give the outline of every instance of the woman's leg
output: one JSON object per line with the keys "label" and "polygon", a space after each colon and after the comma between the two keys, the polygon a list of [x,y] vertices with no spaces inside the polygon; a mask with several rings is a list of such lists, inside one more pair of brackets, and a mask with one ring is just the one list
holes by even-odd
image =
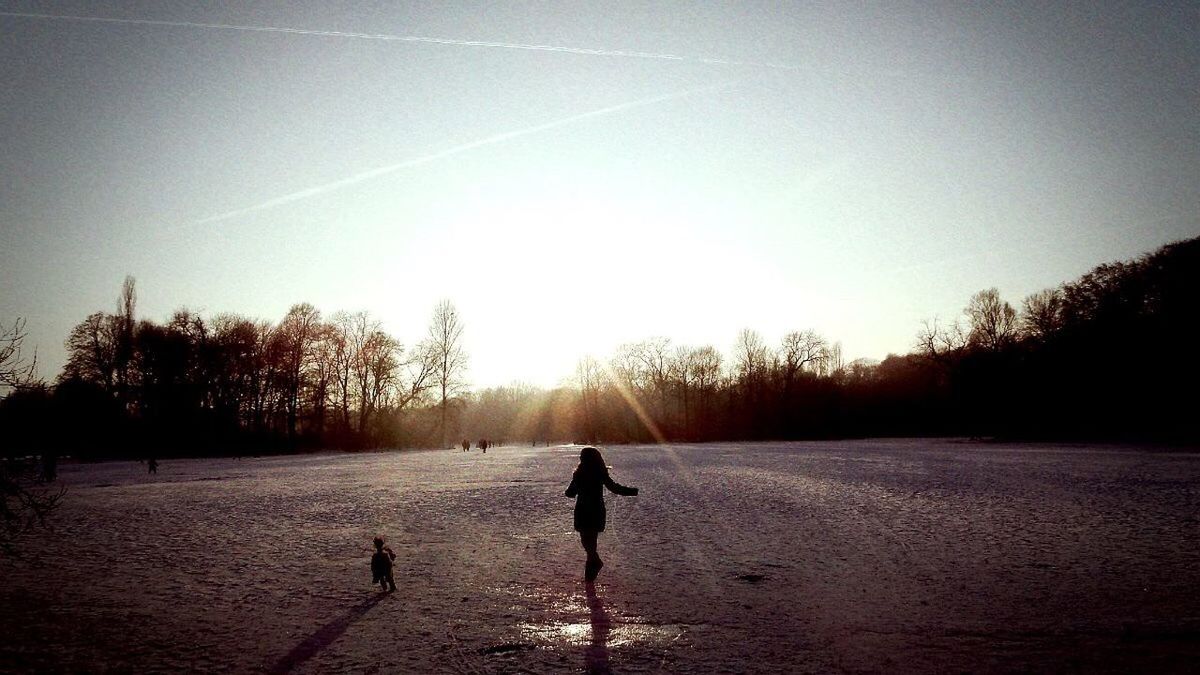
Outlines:
{"label": "woman's leg", "polygon": [[597,546],[598,532],[594,531],[580,531],[580,539],[583,547],[587,554],[588,560],[590,561],[598,556],[597,551]]}
{"label": "woman's leg", "polygon": [[598,544],[598,531],[581,531],[580,537],[583,547],[587,553],[587,558],[585,570],[585,575],[588,580],[593,580],[603,565],[603,563],[598,554],[597,546]]}

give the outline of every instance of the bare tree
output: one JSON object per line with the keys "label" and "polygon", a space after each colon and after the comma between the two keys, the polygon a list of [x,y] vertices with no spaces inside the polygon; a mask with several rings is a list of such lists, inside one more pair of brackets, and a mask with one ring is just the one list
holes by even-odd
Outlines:
{"label": "bare tree", "polygon": [[944,364],[949,359],[967,346],[969,337],[958,320],[949,326],[940,326],[938,318],[923,322],[923,328],[917,335],[916,348],[923,355],[933,361]]}
{"label": "bare tree", "polygon": [[723,361],[720,352],[710,345],[707,345],[693,350],[692,357],[695,385],[698,391],[702,393],[714,389],[721,380]]}
{"label": "bare tree", "polygon": [[[746,425],[743,430],[748,433],[758,433],[763,427],[762,423],[765,412],[763,404],[765,397],[768,372],[771,366],[771,353],[758,333],[750,329],[743,329],[739,334],[734,350],[733,359],[736,385],[729,388],[730,409],[737,407],[743,409],[739,424]],[[741,391],[741,400],[734,403],[735,388]]]}
{"label": "bare tree", "polygon": [[619,346],[610,360],[610,370],[621,386],[625,387],[627,392],[640,394],[649,389],[649,379],[645,371],[645,367],[639,353],[640,347],[639,343],[627,343]]}
{"label": "bare tree", "polygon": [[[10,460],[0,460],[0,553],[11,554],[15,552],[14,541],[21,533],[33,526],[44,524],[44,519],[60,500],[63,492],[52,492],[36,484],[41,479],[52,479],[52,472],[49,476],[43,471],[40,475],[32,465]],[[27,387],[35,383],[36,353],[31,361],[26,361],[22,353],[22,343],[26,339],[25,320],[19,317],[9,326],[0,328],[0,389],[10,388],[14,389]]]}
{"label": "bare tree", "polygon": [[408,352],[406,356],[402,355],[402,375],[395,392],[392,408],[398,412],[403,410],[411,404],[425,399],[426,395],[435,383],[434,378],[437,368],[438,360],[429,341],[424,341]]}
{"label": "bare tree", "polygon": [[108,393],[116,394],[117,330],[117,322],[114,316],[95,311],[72,329],[65,343],[68,354],[67,362],[60,379],[77,379],[98,385]]}
{"label": "bare tree", "polygon": [[399,343],[381,329],[378,322],[371,322],[369,331],[356,355],[354,373],[359,409],[358,425],[360,434],[367,434],[371,416],[387,399],[396,383],[400,348]]}
{"label": "bare tree", "polygon": [[264,320],[254,323],[254,347],[251,359],[252,366],[250,385],[252,397],[249,413],[251,428],[256,432],[262,432],[267,429],[272,414],[279,361],[276,357],[276,328],[268,321]]}
{"label": "bare tree", "polygon": [[783,339],[779,355],[780,359],[780,364],[784,372],[785,383],[793,380],[798,373],[806,371],[820,371],[824,360],[828,357],[828,344],[826,340],[812,330],[800,332],[794,331],[786,335]]}
{"label": "bare tree", "polygon": [[311,388],[312,426],[317,434],[324,434],[330,406],[337,394],[340,349],[344,346],[338,335],[336,324],[322,323],[317,328],[312,349]]}
{"label": "bare tree", "polygon": [[355,322],[351,313],[340,311],[334,314],[326,339],[327,356],[331,359],[331,396],[337,409],[338,423],[343,430],[351,430],[351,412],[353,356],[352,337]]}
{"label": "bare tree", "polygon": [[134,340],[136,297],[135,278],[127,274],[123,282],[122,289],[117,304],[117,313],[113,316],[115,349],[114,360],[114,369],[117,399],[126,407],[132,404]]}
{"label": "bare tree", "polygon": [[646,400],[652,390],[652,379],[644,361],[641,356],[641,342],[620,345],[609,362],[609,382],[613,388],[613,393],[620,397],[624,404],[618,408],[619,422],[628,438],[654,438],[656,432],[648,423]]}
{"label": "bare tree", "polygon": [[970,328],[969,337],[971,344],[993,352],[1001,350],[1013,342],[1017,334],[1017,314],[1011,305],[1001,299],[997,288],[977,292],[970,300],[963,313],[968,317]]}
{"label": "bare tree", "polygon": [[310,304],[302,303],[293,306],[275,330],[276,353],[279,363],[277,374],[282,406],[284,411],[288,438],[295,441],[302,395],[305,388],[309,365],[313,357],[315,345],[321,329],[320,312]]}
{"label": "bare tree", "polygon": [[769,363],[769,352],[761,337],[757,332],[750,329],[743,329],[739,334],[734,350],[735,369],[743,382],[752,387],[764,377]]}
{"label": "bare tree", "polygon": [[434,364],[433,376],[440,394],[440,414],[441,448],[447,447],[446,422],[449,399],[461,392],[465,386],[465,382],[461,379],[466,370],[467,358],[462,346],[463,326],[452,303],[444,299],[435,308],[429,329],[429,347]]}
{"label": "bare tree", "polygon": [[[333,377],[338,399],[341,421],[347,431],[357,426],[359,433],[365,431],[365,420],[370,417],[372,383],[371,354],[374,333],[381,332],[381,325],[364,311],[352,313],[340,312],[335,315],[332,329],[333,337],[330,354],[334,373]],[[357,408],[357,424],[351,424],[351,412]]]}
{"label": "bare tree", "polygon": [[845,365],[842,346],[840,341],[827,346],[825,357],[821,360],[818,375],[825,377],[838,377],[845,371]]}
{"label": "bare tree", "polygon": [[721,353],[709,344],[693,350],[689,358],[696,395],[695,418],[698,422],[695,426],[697,435],[703,438],[712,425],[711,414],[713,403],[723,376],[723,361]]}
{"label": "bare tree", "polygon": [[660,427],[666,420],[668,413],[668,400],[671,365],[670,340],[664,336],[645,340],[632,346],[632,355],[640,364],[640,371],[644,378],[644,388],[654,396],[654,403],[657,414],[655,416]]}
{"label": "bare tree", "polygon": [[677,394],[682,418],[680,428],[684,438],[691,438],[691,415],[694,396],[694,381],[695,377],[694,358],[694,350],[685,346],[679,346],[675,350],[668,364],[668,374],[671,387]]}
{"label": "bare tree", "polygon": [[698,348],[688,347],[678,347],[671,362],[671,376],[679,395],[682,414],[682,426],[683,436],[688,439],[697,438],[696,419],[704,419],[712,389],[720,376],[721,356],[711,345]]}
{"label": "bare tree", "polygon": [[1063,327],[1063,295],[1058,289],[1046,289],[1027,296],[1024,300],[1021,321],[1023,331],[1026,336],[1036,339],[1044,339]]}
{"label": "bare tree", "polygon": [[40,484],[44,478],[32,464],[3,460],[0,464],[0,553],[12,555],[16,553],[15,540],[23,533],[36,526],[44,526],[46,517],[56,508],[65,493],[65,488],[54,490]]}
{"label": "bare tree", "polygon": [[258,329],[253,321],[233,314],[220,314],[213,319],[213,340],[217,346],[221,366],[217,369],[215,387],[215,404],[217,408],[248,426],[253,423],[252,412],[258,373],[258,363],[256,358],[258,350]]}
{"label": "bare tree", "polygon": [[[196,401],[202,408],[211,409],[214,401],[217,372],[225,364],[214,363],[212,357],[214,335],[209,323],[199,314],[182,307],[175,312],[167,325],[168,330],[181,337],[186,346],[184,360],[184,374],[187,382],[195,388],[194,396]],[[135,362],[130,369],[135,379],[140,368]]]}
{"label": "bare tree", "polygon": [[579,359],[576,369],[576,382],[579,387],[584,429],[587,442],[597,442],[597,431],[596,418],[598,414],[600,392],[604,378],[603,368],[597,360],[589,355]]}
{"label": "bare tree", "polygon": [[27,360],[22,352],[23,343],[27,336],[25,318],[16,318],[11,325],[0,324],[0,390],[21,388],[34,383],[36,379],[37,356],[35,352],[31,360]]}

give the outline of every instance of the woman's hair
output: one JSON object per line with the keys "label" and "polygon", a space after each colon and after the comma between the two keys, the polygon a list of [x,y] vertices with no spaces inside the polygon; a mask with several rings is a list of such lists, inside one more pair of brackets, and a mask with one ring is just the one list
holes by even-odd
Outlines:
{"label": "woman's hair", "polygon": [[597,448],[591,446],[587,446],[581,449],[579,466],[575,470],[576,475],[603,477],[608,474],[608,468],[600,452]]}

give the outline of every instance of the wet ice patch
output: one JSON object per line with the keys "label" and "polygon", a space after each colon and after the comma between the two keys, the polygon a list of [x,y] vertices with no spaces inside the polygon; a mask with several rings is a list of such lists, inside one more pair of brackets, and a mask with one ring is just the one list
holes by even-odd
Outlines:
{"label": "wet ice patch", "polygon": [[597,591],[565,593],[534,585],[514,585],[502,590],[511,597],[510,609],[521,613],[530,618],[515,624],[522,640],[513,644],[529,644],[548,649],[583,647],[610,649],[631,646],[661,646],[675,641],[687,631],[687,625],[675,623],[657,623],[644,617],[619,611]]}
{"label": "wet ice patch", "polygon": [[595,623],[590,620],[579,622],[522,623],[518,625],[522,636],[538,644],[548,647],[572,647],[600,645],[610,649],[636,645],[647,646],[666,645],[684,634],[686,627],[680,624],[660,624],[642,623],[635,620],[622,619],[605,623]]}

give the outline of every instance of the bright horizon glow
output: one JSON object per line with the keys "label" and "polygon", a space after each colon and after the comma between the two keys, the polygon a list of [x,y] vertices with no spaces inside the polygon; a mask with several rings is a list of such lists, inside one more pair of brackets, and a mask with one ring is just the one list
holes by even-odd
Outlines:
{"label": "bright horizon glow", "polygon": [[1200,235],[1200,116],[1194,115],[1200,65],[1194,8],[1183,2],[1076,12],[1051,6],[903,5],[816,7],[699,3],[666,9],[619,3],[570,10],[465,4],[339,9],[308,1],[211,7],[175,0],[135,6],[113,0],[58,3],[54,17],[21,0],[0,0],[0,72],[11,85],[0,92],[0,321],[25,317],[43,378],[59,374],[69,329],[93,311],[112,311],[124,275],[137,278],[140,317],[162,322],[177,308],[279,321],[293,303],[310,302],[324,313],[367,310],[408,347],[423,338],[435,303],[448,298],[461,313],[473,387],[525,382],[549,388],[570,377],[583,356],[605,360],[622,344],[662,336],[676,345],[713,346],[728,358],[739,330],[750,327],[774,347],[786,332],[811,329],[842,345],[846,361],[908,352],[924,318],[954,320],[974,292],[995,286],[1015,306],[1028,294],[1073,279],[1101,262],[1132,258],[1175,240]]}

